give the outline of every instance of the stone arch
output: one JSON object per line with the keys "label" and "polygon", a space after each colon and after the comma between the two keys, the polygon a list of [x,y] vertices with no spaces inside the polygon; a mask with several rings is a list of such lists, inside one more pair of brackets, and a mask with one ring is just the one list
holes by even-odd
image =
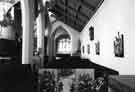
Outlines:
{"label": "stone arch", "polygon": [[[61,26],[63,25],[57,25],[59,26],[55,27],[51,33],[51,37],[57,34],[57,33],[61,33],[60,32],[64,34],[64,33],[69,35],[72,41],[72,33],[69,31],[71,30],[69,30],[65,27]],[[62,31],[58,30],[60,29],[64,31]]]}
{"label": "stone arch", "polygon": [[[56,54],[54,53],[55,51],[54,50],[54,46],[53,48],[54,44],[54,37],[56,37],[56,38],[60,36],[62,34],[68,34],[70,36],[71,42],[71,54],[72,56],[75,52],[76,53],[78,46],[78,42],[80,33],[76,31],[76,30],[65,24],[60,21],[55,21],[57,22],[53,23],[51,28],[49,32],[48,46],[47,49],[48,47],[47,51],[49,58],[48,62],[49,60],[49,62],[53,61],[52,58],[55,58]],[[58,29],[61,28],[65,30],[63,31],[62,32],[62,33],[57,30]],[[57,32],[58,33],[60,34],[58,36]],[[57,34],[57,37],[56,35]]]}
{"label": "stone arch", "polygon": [[[71,39],[71,36],[67,30],[63,27],[62,26],[58,26],[54,31],[52,35],[53,36],[56,38],[61,35],[64,34],[70,35],[69,36]],[[58,34],[58,35],[57,36],[57,34]]]}
{"label": "stone arch", "polygon": [[51,52],[54,57],[56,56],[56,47],[57,49],[56,44],[58,43],[56,43],[58,39],[62,36],[68,37],[72,42],[71,34],[67,31],[69,30],[67,30],[62,26],[57,26],[51,34],[52,50],[51,51],[53,52]]}

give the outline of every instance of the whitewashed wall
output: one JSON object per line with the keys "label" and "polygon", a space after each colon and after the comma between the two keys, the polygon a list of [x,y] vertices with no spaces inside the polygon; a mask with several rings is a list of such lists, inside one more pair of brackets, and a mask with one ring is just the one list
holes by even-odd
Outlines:
{"label": "whitewashed wall", "polygon": [[[120,74],[127,74],[125,75],[131,74],[135,74],[135,0],[104,0],[103,4],[101,6],[96,13],[88,23],[85,27],[80,35],[80,37],[82,44],[83,45],[87,46],[87,44],[91,44],[90,49],[91,54],[90,55],[86,54],[88,53],[82,54],[82,58],[88,58],[92,61],[96,63],[100,64],[119,71]],[[117,32],[123,33],[124,35],[124,54],[125,54],[124,58],[115,57],[114,54],[114,48],[113,43],[114,39],[117,34]],[[88,31],[90,26],[93,26],[95,30],[94,33],[95,37],[93,42],[90,42],[89,39],[89,33]],[[100,54],[99,56],[95,54],[95,44],[94,44],[98,39],[100,42]]]}

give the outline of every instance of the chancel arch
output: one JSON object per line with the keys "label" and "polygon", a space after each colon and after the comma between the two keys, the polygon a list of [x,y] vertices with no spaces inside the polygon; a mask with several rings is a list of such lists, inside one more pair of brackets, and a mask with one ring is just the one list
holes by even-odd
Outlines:
{"label": "chancel arch", "polygon": [[[71,54],[71,50],[69,51],[68,52],[68,47],[70,47],[70,49],[72,49],[72,43],[71,45],[72,40],[71,36],[65,28],[61,26],[58,26],[51,35],[51,39],[52,47],[50,48],[52,48],[51,52],[52,50],[51,55],[53,56],[57,56],[55,55],[59,53],[60,54]],[[70,46],[68,46],[68,42],[70,45]]]}

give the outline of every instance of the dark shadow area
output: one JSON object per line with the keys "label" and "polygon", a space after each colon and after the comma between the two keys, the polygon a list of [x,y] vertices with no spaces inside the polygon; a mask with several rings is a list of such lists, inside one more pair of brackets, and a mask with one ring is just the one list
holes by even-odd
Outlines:
{"label": "dark shadow area", "polygon": [[57,60],[54,59],[53,61],[46,63],[47,64],[43,67],[54,68],[91,68],[95,69],[95,73],[96,71],[98,75],[96,76],[101,75],[100,73],[106,72],[104,73],[108,74],[116,75],[120,74],[116,71],[112,69],[102,66],[92,62],[93,61],[91,61],[87,59],[82,59],[78,56],[72,56],[66,55],[68,56],[61,57],[61,59]]}
{"label": "dark shadow area", "polygon": [[37,83],[35,74],[32,70],[30,65],[16,65],[12,64],[14,65],[0,65],[0,92],[37,92]]}

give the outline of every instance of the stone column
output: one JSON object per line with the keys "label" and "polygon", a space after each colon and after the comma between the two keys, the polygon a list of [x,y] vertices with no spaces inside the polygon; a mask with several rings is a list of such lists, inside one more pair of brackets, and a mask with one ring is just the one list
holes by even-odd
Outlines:
{"label": "stone column", "polygon": [[39,4],[38,4],[40,8],[40,10],[37,20],[37,47],[40,51],[41,64],[41,68],[44,64],[44,50],[45,52],[44,47],[44,43],[45,31],[44,33],[45,29],[45,17],[43,4],[41,0],[39,0]]}
{"label": "stone column", "polygon": [[20,0],[21,4],[22,14],[22,21],[23,35],[22,50],[22,64],[30,64],[32,62],[33,52],[33,36],[34,22],[33,23],[34,19],[33,4],[34,4],[33,0]]}

